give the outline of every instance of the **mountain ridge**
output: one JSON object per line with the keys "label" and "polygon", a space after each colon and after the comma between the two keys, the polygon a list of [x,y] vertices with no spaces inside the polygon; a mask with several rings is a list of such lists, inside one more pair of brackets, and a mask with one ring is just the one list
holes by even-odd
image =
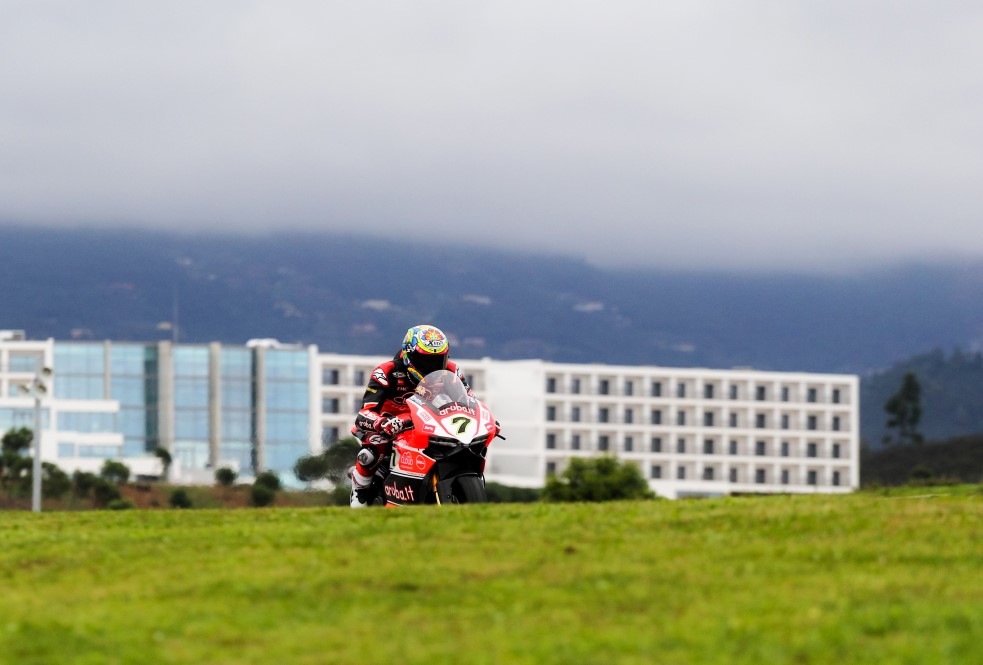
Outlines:
{"label": "mountain ridge", "polygon": [[176,312],[181,341],[239,343],[258,337],[316,344],[325,351],[389,355],[407,326],[427,320],[442,326],[455,338],[458,357],[539,358],[556,361],[728,368],[741,365],[770,370],[869,374],[932,348],[974,348],[983,336],[983,313],[975,305],[983,296],[983,264],[904,266],[856,275],[805,275],[598,268],[578,258],[373,238],[369,236],[301,233],[261,236],[82,229],[58,230],[0,226],[0,301],[0,327],[24,329],[33,337],[150,341],[171,335],[161,323],[173,325]]}

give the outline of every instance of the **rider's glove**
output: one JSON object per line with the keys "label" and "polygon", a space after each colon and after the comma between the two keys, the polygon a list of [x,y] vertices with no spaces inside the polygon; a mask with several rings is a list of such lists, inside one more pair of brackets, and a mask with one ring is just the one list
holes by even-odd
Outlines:
{"label": "rider's glove", "polygon": [[388,418],[382,418],[377,421],[376,426],[378,432],[392,438],[399,434],[404,428],[403,420],[397,417],[392,417]]}

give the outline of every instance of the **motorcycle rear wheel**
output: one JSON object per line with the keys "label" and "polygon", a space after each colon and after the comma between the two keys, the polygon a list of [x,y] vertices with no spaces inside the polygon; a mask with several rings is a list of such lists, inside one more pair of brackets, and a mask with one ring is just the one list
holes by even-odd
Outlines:
{"label": "motorcycle rear wheel", "polygon": [[457,503],[483,503],[488,501],[484,486],[482,479],[477,476],[471,475],[466,475],[457,478],[452,487],[452,502]]}

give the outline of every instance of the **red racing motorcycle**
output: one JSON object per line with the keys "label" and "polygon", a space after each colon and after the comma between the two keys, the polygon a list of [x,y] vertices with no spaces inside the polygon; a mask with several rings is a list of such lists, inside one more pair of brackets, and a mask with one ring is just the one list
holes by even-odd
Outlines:
{"label": "red racing motorcycle", "polygon": [[406,402],[410,416],[403,419],[404,429],[394,440],[391,458],[377,472],[373,484],[379,494],[373,503],[394,506],[423,504],[474,503],[487,501],[483,474],[489,445],[495,437],[502,438],[499,425],[486,405],[471,395],[455,372],[439,370],[426,375]]}

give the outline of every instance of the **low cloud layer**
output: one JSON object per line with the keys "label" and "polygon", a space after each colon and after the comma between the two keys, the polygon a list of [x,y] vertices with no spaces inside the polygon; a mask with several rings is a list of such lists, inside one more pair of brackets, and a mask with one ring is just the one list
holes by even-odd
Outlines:
{"label": "low cloud layer", "polygon": [[0,223],[88,224],[256,232],[282,228],[339,230],[490,243],[496,246],[582,255],[595,262],[687,267],[843,269],[896,260],[982,255],[983,99],[978,63],[983,62],[983,8],[965,2],[745,3],[444,2],[250,2],[100,3],[0,1]]}

